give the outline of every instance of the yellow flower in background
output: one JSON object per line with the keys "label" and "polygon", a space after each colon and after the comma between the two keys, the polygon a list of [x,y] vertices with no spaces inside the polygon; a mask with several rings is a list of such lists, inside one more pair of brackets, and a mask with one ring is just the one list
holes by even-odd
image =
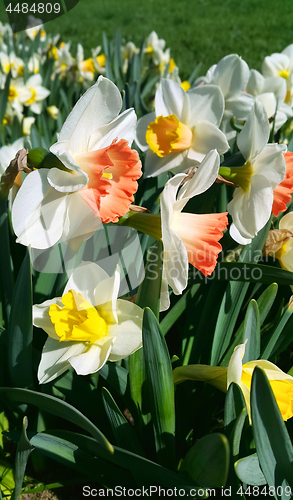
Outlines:
{"label": "yellow flower in background", "polygon": [[242,365],[242,361],[245,351],[245,343],[236,346],[230,360],[228,367],[217,367],[206,365],[193,365],[178,367],[173,371],[174,383],[177,384],[187,380],[204,381],[216,387],[226,393],[232,382],[237,383],[240,387],[243,393],[246,403],[248,413],[250,420],[250,390],[253,371],[256,366],[262,368],[265,372],[268,378],[284,422],[293,416],[293,377],[285,373],[274,364],[266,360],[257,360],[248,362]]}
{"label": "yellow flower in background", "polygon": [[47,107],[47,111],[49,115],[52,119],[57,120],[59,111],[59,109],[54,105]]}

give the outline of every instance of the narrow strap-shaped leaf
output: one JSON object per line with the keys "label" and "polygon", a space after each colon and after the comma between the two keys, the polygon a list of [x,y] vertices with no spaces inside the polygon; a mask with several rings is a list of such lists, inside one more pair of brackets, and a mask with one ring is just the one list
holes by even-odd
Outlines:
{"label": "narrow strap-shaped leaf", "polygon": [[289,485],[293,489],[293,449],[291,441],[266,374],[261,368],[256,367],[252,376],[251,395],[251,410],[253,431],[257,454],[261,468],[268,484],[276,489],[279,485],[284,488]]}
{"label": "narrow strap-shaped leaf", "polygon": [[262,359],[269,359],[278,349],[278,342],[283,331],[283,330],[287,323],[293,312],[293,308],[292,305],[286,308],[280,320],[272,334],[269,340],[262,353]]}
{"label": "narrow strap-shaped leaf", "polygon": [[224,415],[224,425],[226,428],[232,423],[233,425],[241,412],[246,406],[245,400],[242,392],[238,384],[231,383],[228,389],[225,400]]}
{"label": "narrow strap-shaped leaf", "polygon": [[26,434],[26,430],[28,425],[27,417],[24,417],[23,422],[23,427],[21,436],[17,446],[15,464],[15,488],[10,500],[18,500],[20,496],[24,477],[26,467],[28,458],[30,454],[34,448],[31,444]]}
{"label": "narrow strap-shaped leaf", "polygon": [[116,439],[117,445],[127,450],[140,455],[144,456],[144,453],[137,438],[133,429],[130,424],[120,410],[117,405],[109,391],[104,387],[102,391],[102,395],[105,409],[107,415],[114,435]]}
{"label": "narrow strap-shaped leaf", "polygon": [[258,306],[256,300],[251,300],[248,306],[245,317],[244,324],[244,339],[247,340],[245,349],[245,353],[242,362],[243,364],[249,361],[258,359],[260,355],[260,320]]}
{"label": "narrow strap-shaped leaf", "polygon": [[14,285],[12,261],[10,256],[9,229],[9,225],[7,204],[7,200],[0,197],[0,271],[0,301],[2,305],[3,313],[3,323],[1,326],[8,325],[8,318],[9,318]]}
{"label": "narrow strap-shaped leaf", "polygon": [[200,284],[195,284],[189,289],[184,293],[182,295],[176,303],[168,312],[160,323],[160,327],[163,335],[165,336],[173,325],[177,320],[184,312],[194,297],[194,296],[198,291],[200,287]]}
{"label": "narrow strap-shaped leaf", "polygon": [[32,314],[32,285],[29,254],[28,249],[22,264],[15,287],[12,302],[10,319],[8,329],[8,363],[11,380],[13,386],[31,388],[34,386],[34,382],[32,370],[32,341],[33,337]]}
{"label": "narrow strap-shaped leaf", "polygon": [[79,426],[91,434],[102,447],[109,453],[113,453],[113,447],[99,429],[85,416],[77,409],[67,403],[49,395],[24,389],[14,388],[0,388],[0,399],[8,402],[20,404],[32,404],[43,410],[65,419]]}
{"label": "narrow strap-shaped leaf", "polygon": [[175,416],[174,393],[174,387],[171,362],[166,344],[160,330],[156,318],[150,309],[146,308],[144,313],[143,326],[143,351],[145,362],[147,391],[149,395],[151,413],[154,430],[158,463],[173,468],[175,464]]}

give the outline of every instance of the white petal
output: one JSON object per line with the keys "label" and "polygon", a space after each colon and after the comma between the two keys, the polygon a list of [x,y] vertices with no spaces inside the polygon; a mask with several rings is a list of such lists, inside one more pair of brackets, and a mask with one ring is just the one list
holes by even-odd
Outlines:
{"label": "white petal", "polygon": [[73,289],[77,292],[82,294],[88,301],[91,305],[95,306],[95,300],[94,291],[98,283],[104,280],[109,278],[108,274],[99,266],[92,262],[82,262],[74,271],[70,277],[68,281],[64,290],[63,295],[65,295],[69,290]]}
{"label": "white petal", "polygon": [[289,67],[290,63],[290,61],[287,55],[278,53],[275,53],[270,56],[265,57],[262,67],[262,72],[265,77],[278,76],[281,71],[287,71]]}
{"label": "white petal", "polygon": [[55,327],[50,318],[49,313],[49,309],[52,304],[56,304],[63,308],[63,304],[61,298],[58,297],[33,306],[33,323],[35,327],[42,328],[51,338],[59,340],[60,337],[55,333]]}
{"label": "white petal", "polygon": [[246,238],[242,237],[240,233],[234,223],[232,223],[230,227],[230,231],[229,231],[231,238],[232,238],[238,243],[241,245],[246,245],[252,242],[252,238]]}
{"label": "white petal", "polygon": [[76,355],[70,358],[69,361],[71,365],[75,370],[78,375],[85,375],[97,372],[106,362],[108,358],[111,351],[112,345],[114,340],[111,336],[110,338],[107,337],[103,342],[99,341],[99,345],[95,344],[90,345],[87,351]]}
{"label": "white petal", "polygon": [[181,294],[184,289],[186,288],[188,280],[188,258],[187,251],[182,241],[178,235],[171,229],[172,237],[171,244],[166,248],[163,239],[164,249],[164,270],[168,283],[176,295]]}
{"label": "white petal", "polygon": [[207,154],[202,162],[198,167],[193,177],[182,186],[179,191],[177,198],[177,200],[185,199],[185,198],[189,199],[193,197],[206,191],[215,181],[217,177],[219,169],[220,164],[220,160],[218,152],[216,150],[212,150]]}
{"label": "white petal", "polygon": [[161,284],[160,301],[160,312],[162,312],[168,310],[170,306],[170,297],[168,287],[168,283],[166,275],[166,274],[163,267],[162,280]]}
{"label": "white petal", "polygon": [[260,74],[257,70],[251,69],[248,83],[246,89],[248,93],[254,96],[256,96],[262,93],[263,93],[264,82],[265,80],[264,76]]}
{"label": "white petal", "polygon": [[260,102],[256,101],[242,130],[237,137],[237,144],[241,152],[246,160],[250,159],[253,160],[256,155],[258,155],[268,142],[270,131],[269,123],[265,109]]}
{"label": "white petal", "polygon": [[47,180],[48,169],[42,169],[31,173],[27,176],[16,197],[12,209],[12,221],[14,230],[18,238],[18,242],[26,246],[30,245],[36,248],[41,249],[48,248],[55,244],[61,238],[67,207],[67,198],[62,193],[58,193],[55,189],[50,186]]}
{"label": "white petal", "polygon": [[272,118],[275,114],[277,105],[277,102],[274,93],[270,92],[271,93],[266,92],[268,93],[264,93],[257,96],[257,100],[263,105],[266,111],[268,119]]}
{"label": "white petal", "polygon": [[228,204],[227,208],[233,219],[233,222],[243,238],[253,238],[264,226],[270,218],[273,200],[273,191],[270,182],[262,175],[255,174],[252,178],[251,189],[244,193],[241,188],[236,188],[234,194],[232,201]]}
{"label": "white petal", "polygon": [[227,372],[227,390],[232,382],[239,384],[241,379],[242,373],[242,361],[245,351],[245,343],[237,346],[235,348],[229,362]]}
{"label": "white petal", "polygon": [[47,88],[40,86],[39,86],[35,89],[36,93],[36,100],[39,101],[40,101],[46,98],[50,93],[50,92]]}
{"label": "white petal", "polygon": [[225,136],[223,132],[219,130],[219,128],[211,123],[205,120],[200,120],[197,124],[193,129],[193,139],[191,147],[188,153],[188,157],[200,161],[197,153],[200,153],[201,155],[205,155],[213,149],[217,149],[220,154],[224,153],[229,149],[229,145]]}
{"label": "white petal", "polygon": [[222,59],[218,64],[214,72],[213,79],[213,83],[220,86],[225,98],[229,98],[230,96],[234,94],[245,90],[249,77],[249,69],[247,63],[241,59],[238,55],[234,54],[230,54]]}
{"label": "white petal", "polygon": [[86,186],[88,182],[88,178],[87,173],[81,172],[76,175],[74,171],[74,173],[63,171],[57,168],[51,168],[48,174],[47,178],[50,185],[58,191],[62,193],[70,193],[81,189]]}
{"label": "white petal", "polygon": [[138,120],[136,130],[136,136],[135,140],[139,147],[142,151],[146,151],[149,147],[148,143],[146,141],[146,133],[149,123],[154,122],[156,118],[156,114],[157,113],[153,112],[145,115]]}
{"label": "white petal", "polygon": [[118,323],[117,310],[117,299],[119,291],[120,285],[120,269],[118,264],[115,271],[114,276],[108,278],[98,283],[94,291],[94,304],[103,317],[107,322],[114,323]]}
{"label": "white petal", "polygon": [[[166,183],[160,197],[161,218],[162,234],[162,240],[164,244],[164,247],[169,247],[172,243],[172,234],[171,227],[173,222],[174,214],[174,205],[176,201],[176,197],[179,186],[182,181],[186,176],[185,174],[177,174]],[[186,204],[187,201],[184,200]]]}
{"label": "white petal", "polygon": [[293,212],[289,212],[280,219],[279,225],[279,229],[287,229],[293,233]]}
{"label": "white petal", "polygon": [[38,379],[40,384],[52,381],[64,372],[70,367],[69,358],[72,356],[76,355],[84,350],[84,344],[79,342],[60,342],[52,338],[48,337],[43,348],[40,364],[38,370]]}
{"label": "white petal", "polygon": [[116,337],[109,357],[109,361],[117,361],[130,355],[141,347],[142,347],[142,332],[143,310],[138,306],[126,300],[117,299],[118,320],[118,324],[113,325],[109,325],[109,334]]}
{"label": "white petal", "polygon": [[261,152],[256,158],[254,164],[255,172],[264,176],[270,183],[273,189],[282,182],[285,176],[286,172],[286,164],[283,153],[285,153],[287,149],[284,144],[267,144]]}
{"label": "white petal", "polygon": [[79,100],[66,120],[61,130],[59,138],[60,141],[68,140],[75,146],[76,154],[87,151],[88,142],[90,137],[95,130],[113,120],[120,112],[122,105],[122,99],[119,91],[115,84],[106,78],[100,76],[96,84],[86,91],[84,95]]}
{"label": "white petal", "polygon": [[183,162],[187,155],[185,150],[183,153],[171,153],[167,155],[163,158],[161,158],[154,153],[149,149],[146,154],[145,163],[145,172],[144,177],[156,177],[162,173],[180,166]]}
{"label": "white petal", "polygon": [[255,98],[251,95],[247,93],[243,92],[238,94],[234,97],[226,100],[226,110],[225,112],[235,117],[237,121],[242,122],[246,120],[255,102]]}
{"label": "white petal", "polygon": [[125,139],[131,145],[135,137],[135,131],[137,119],[134,109],[127,109],[110,123],[103,126],[98,129],[92,134],[89,142],[88,151],[92,151],[96,150],[101,149],[110,145],[115,140]]}
{"label": "white petal", "polygon": [[206,120],[219,127],[219,125],[223,115],[225,104],[224,97],[220,87],[213,85],[204,85],[204,86],[193,88],[187,92],[187,94],[190,104],[190,118],[188,124],[190,128],[197,124],[198,120]]}
{"label": "white petal", "polygon": [[188,124],[189,120],[190,113],[189,100],[186,93],[179,84],[170,79],[162,79],[156,92],[155,101],[155,106],[156,116],[166,116],[174,114],[180,122]]}

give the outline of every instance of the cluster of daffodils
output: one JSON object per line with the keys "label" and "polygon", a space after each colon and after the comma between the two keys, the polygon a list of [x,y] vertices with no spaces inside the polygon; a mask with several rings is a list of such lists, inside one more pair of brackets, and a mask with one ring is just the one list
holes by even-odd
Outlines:
{"label": "cluster of daffodils", "polygon": [[[100,46],[93,50],[91,58],[85,60],[82,46],[78,45],[76,58],[71,57],[69,44],[59,43],[58,39],[47,41],[45,33],[34,29],[44,45],[40,57],[51,58],[53,78],[66,82],[69,77],[89,87],[78,101],[58,132],[58,139],[46,153],[31,149],[27,155],[27,167],[20,180],[16,170],[10,203],[13,227],[18,243],[42,252],[59,244],[66,245],[75,252],[105,224],[127,225],[160,241],[163,246],[160,306],[162,312],[170,307],[170,294],[180,295],[188,285],[189,264],[205,277],[212,274],[222,253],[221,239],[225,231],[232,244],[249,244],[271,218],[287,210],[293,190],[292,153],[287,152],[288,137],[284,131],[290,129],[292,110],[291,45],[281,54],[275,54],[265,59],[262,74],[250,69],[238,55],[233,54],[224,58],[190,86],[182,84],[164,42],[153,31],[145,42],[144,55],[160,74],[151,111],[138,119],[135,108],[125,109],[121,94],[115,83],[101,75],[91,87],[96,74],[104,72],[105,57],[100,54]],[[34,306],[34,325],[49,334],[43,349],[38,375],[40,383],[49,382],[72,366],[78,374],[95,373],[107,360],[116,361],[128,356],[141,347],[142,310],[130,301],[118,298],[120,282],[119,268],[114,269],[110,277],[101,266],[86,259],[70,275],[62,296]],[[17,87],[21,77],[17,72],[21,65],[16,54],[9,64],[16,97],[9,88],[9,106],[20,117],[26,105],[34,113],[41,113],[40,100],[47,98],[36,61],[33,75]],[[208,367],[206,379],[197,366],[191,379],[210,380],[210,373],[216,373],[218,386],[226,390],[231,382],[237,382],[242,387],[249,410],[249,382],[253,368],[262,363],[254,361],[241,366],[245,345],[240,345],[232,356],[228,369]],[[293,224],[290,213],[282,217],[276,255],[283,267],[292,270]],[[155,214],[134,204],[138,185],[149,182],[147,178],[160,176]],[[219,209],[202,207],[194,210],[207,191],[216,189],[228,185],[226,204]],[[5,170],[17,151],[23,147],[23,138],[0,150],[1,182],[5,182]],[[139,51],[130,41],[122,50],[125,73],[131,59]],[[262,367],[272,372],[270,380],[292,380],[269,364]],[[184,367],[175,372],[175,382],[188,371],[192,367]],[[288,409],[281,410],[285,420],[293,414]],[[32,86],[38,79],[39,86]]]}

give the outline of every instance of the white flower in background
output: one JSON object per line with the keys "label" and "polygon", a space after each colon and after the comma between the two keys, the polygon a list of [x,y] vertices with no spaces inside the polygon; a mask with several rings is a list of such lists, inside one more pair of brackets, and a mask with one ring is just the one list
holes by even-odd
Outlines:
{"label": "white flower in background", "polygon": [[78,375],[85,375],[96,372],[108,361],[118,361],[130,355],[137,350],[142,347],[142,328],[143,310],[129,301],[118,299],[120,280],[119,265],[113,277],[109,277],[107,273],[95,263],[83,262],[73,272],[64,290],[62,297],[58,297],[33,306],[33,324],[42,329],[48,334],[48,338],[44,346],[38,372],[39,383],[46,383],[53,380],[72,366]]}
{"label": "white flower in background", "polygon": [[94,49],[92,49],[92,57],[94,65],[94,67],[98,74],[105,74],[106,68],[105,69],[106,63],[106,57],[104,53],[100,54],[101,48],[101,46],[98,46]]}
{"label": "white flower in background", "polygon": [[218,64],[211,67],[208,71],[205,77],[199,77],[195,82],[195,86],[202,84],[209,84],[218,85],[221,89],[223,93],[225,101],[225,110],[220,128],[225,134],[231,146],[236,138],[236,132],[231,125],[231,120],[234,117],[236,125],[242,125],[246,119],[254,103],[254,97],[245,92],[249,78],[249,67],[245,61],[235,54],[231,54],[223,58]]}
{"label": "white flower in background", "polygon": [[127,45],[121,46],[121,50],[123,62],[123,72],[126,73],[127,71],[128,65],[132,58],[134,54],[138,54],[139,52],[139,48],[136,47],[134,43],[130,41],[125,44]]}
{"label": "white flower in background", "polygon": [[74,60],[70,52],[70,42],[60,45],[60,48],[53,47],[52,51],[55,61],[54,68],[54,72],[52,76],[52,80],[56,76],[54,75],[59,74],[61,78],[64,74],[72,68],[74,64]]}
{"label": "white flower in background", "polygon": [[133,109],[129,109],[119,115],[122,105],[121,95],[114,83],[103,77],[99,77],[98,82],[83,95],[70,113],[61,130],[58,142],[51,147],[51,151],[62,163],[61,168],[55,167],[36,170],[28,174],[14,202],[12,214],[13,227],[19,243],[39,249],[49,248],[62,238],[66,242],[75,241],[76,245],[90,237],[103,222],[117,222],[119,218],[127,213],[137,187],[137,180],[141,175],[141,164],[137,152],[128,146],[134,139],[136,120],[136,115]]}
{"label": "white flower in background", "polygon": [[247,92],[259,100],[263,105],[267,113],[268,118],[271,123],[271,128],[274,120],[274,132],[278,131],[282,125],[286,122],[289,117],[292,117],[292,109],[289,105],[285,103],[286,93],[286,83],[284,79],[278,76],[266,78],[257,71],[253,69],[250,72],[250,77],[247,86]]}
{"label": "white flower in background", "polygon": [[142,151],[146,151],[145,170],[146,177],[156,176],[168,170],[182,172],[202,161],[206,154],[213,149],[217,149],[220,155],[230,149],[225,136],[218,127],[223,115],[224,107],[224,98],[219,87],[212,85],[198,87],[185,92],[179,84],[169,79],[162,79],[156,92],[155,101],[155,111],[144,116],[138,121],[136,141]]}
{"label": "white flower in background", "polygon": [[78,82],[92,82],[94,78],[95,68],[93,58],[90,58],[86,60],[84,60],[84,52],[83,48],[81,44],[78,44],[77,49],[76,61],[77,69],[75,76]]}
{"label": "white flower in background", "polygon": [[35,74],[28,79],[25,84],[26,88],[30,91],[31,95],[24,103],[24,105],[29,107],[34,114],[40,114],[42,110],[41,102],[50,94],[49,90],[42,86],[42,78],[40,74]]}
{"label": "white flower in background", "polygon": [[30,72],[35,74],[39,73],[40,66],[41,62],[41,58],[39,54],[33,54],[30,58],[28,62],[28,68]]}
{"label": "white flower in background", "polygon": [[3,73],[7,75],[11,70],[11,73],[13,78],[17,78],[19,76],[23,76],[23,73],[24,63],[22,59],[18,57],[12,52],[8,54],[2,51],[0,53],[0,63]]}
{"label": "white flower in background", "polygon": [[24,83],[23,78],[18,78],[14,80],[11,80],[9,89],[8,98],[8,103],[11,107],[14,113],[18,118],[21,122],[22,117],[23,105],[32,97],[32,93],[27,87]]}
{"label": "white flower in background", "polygon": [[270,128],[265,109],[257,99],[242,130],[237,137],[237,145],[245,160],[245,164],[241,167],[230,168],[222,167],[219,173],[225,177],[225,170],[227,170],[229,180],[233,180],[239,187],[234,190],[233,199],[229,203],[227,208],[233,219],[233,223],[230,228],[230,233],[233,239],[241,244],[247,244],[264,226],[270,218],[274,199],[273,190],[284,179],[286,171],[286,165],[283,153],[287,152],[284,144],[267,144],[270,132]]}
{"label": "white flower in background", "polygon": [[28,29],[25,30],[26,35],[33,41],[35,39],[39,32],[40,32],[40,41],[45,41],[46,39],[46,33],[43,27],[42,20],[38,19],[31,15],[29,15],[28,18]]}
{"label": "white flower in background", "polygon": [[170,49],[164,50],[166,42],[162,39],[159,39],[157,33],[154,31],[152,31],[145,41],[145,47],[144,51],[151,59],[154,65],[159,67],[161,74],[163,74],[166,66],[170,60]]}
{"label": "white flower in background", "polygon": [[30,135],[31,127],[34,123],[35,121],[35,117],[24,117],[23,120],[23,135],[28,136]]}
{"label": "white flower in background", "polygon": [[195,172],[192,178],[181,185],[189,177],[184,174],[177,174],[167,182],[160,198],[162,238],[164,249],[161,301],[161,310],[167,310],[170,304],[168,290],[169,284],[176,295],[181,294],[187,285],[189,263],[202,272],[206,277],[212,273],[217,263],[217,257],[222,248],[219,241],[223,234],[228,222],[226,213],[196,214],[182,212],[189,199],[206,191],[214,182],[217,177],[220,163],[219,156],[216,150],[212,150],[204,159]]}
{"label": "white flower in background", "polygon": [[262,72],[265,77],[274,77],[278,76],[283,78],[286,83],[287,91],[285,101],[287,104],[291,104],[292,100],[293,80],[293,43],[284,49],[281,53],[274,53],[269,56],[265,57],[262,67]]}
{"label": "white flower in background", "polygon": [[56,106],[52,105],[53,106],[48,106],[47,109],[48,114],[52,119],[57,120],[58,116],[59,110]]}

